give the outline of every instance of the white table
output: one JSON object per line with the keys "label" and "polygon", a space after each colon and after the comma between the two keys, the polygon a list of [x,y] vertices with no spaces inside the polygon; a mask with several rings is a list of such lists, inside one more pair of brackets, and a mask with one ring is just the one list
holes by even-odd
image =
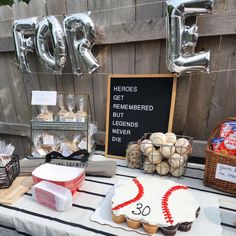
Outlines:
{"label": "white table", "polygon": [[[115,228],[90,221],[90,217],[118,179],[125,179],[143,175],[142,170],[130,169],[125,166],[125,162],[121,160],[117,160],[118,165],[116,174],[113,178],[91,177],[86,177],[84,184],[75,196],[73,207],[68,211],[61,213],[45,207],[35,202],[32,198],[30,191],[27,193],[12,206],[0,205],[0,235],[3,236],[19,235],[50,236],[70,236],[113,235],[128,235],[126,236],[138,235],[134,232],[128,232],[121,229]],[[178,179],[172,178],[175,180],[190,187],[191,188],[199,191],[208,192],[211,194],[216,194],[220,199],[220,208],[223,231],[222,236],[236,236],[236,229],[233,224],[236,219],[236,198],[228,194],[212,189],[205,187],[203,183],[204,165],[190,164],[189,162],[185,177]],[[211,235],[209,231],[205,233]],[[164,178],[162,177],[155,176],[158,178]]]}

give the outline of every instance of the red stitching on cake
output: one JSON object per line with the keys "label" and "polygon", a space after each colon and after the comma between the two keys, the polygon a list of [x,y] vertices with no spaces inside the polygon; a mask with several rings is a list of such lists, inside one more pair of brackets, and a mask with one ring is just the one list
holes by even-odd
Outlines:
{"label": "red stitching on cake", "polygon": [[138,194],[132,199],[118,205],[112,208],[112,210],[119,210],[119,209],[124,207],[139,200],[140,199],[141,199],[144,193],[144,189],[142,185],[137,179],[133,179],[134,184],[135,183],[138,188]]}
{"label": "red stitching on cake", "polygon": [[162,209],[164,216],[165,219],[167,223],[173,224],[174,222],[173,218],[170,211],[168,204],[168,201],[172,193],[178,190],[184,189],[182,190],[188,190],[188,187],[186,186],[177,185],[175,186],[174,186],[167,191],[164,195],[162,199]]}

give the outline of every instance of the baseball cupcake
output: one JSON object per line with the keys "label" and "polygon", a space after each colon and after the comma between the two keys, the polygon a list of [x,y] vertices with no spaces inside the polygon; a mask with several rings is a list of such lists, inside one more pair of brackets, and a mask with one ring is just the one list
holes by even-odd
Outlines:
{"label": "baseball cupcake", "polygon": [[175,235],[177,230],[186,231],[190,230],[192,224],[196,219],[196,212],[200,211],[199,205],[192,195],[187,186],[168,180],[153,178],[149,178],[137,177],[122,184],[115,187],[114,194],[112,198],[111,210],[113,215],[112,220],[117,223],[125,220],[129,228],[136,229],[142,226],[145,231],[150,234],[156,233],[159,229],[163,234],[168,236]]}

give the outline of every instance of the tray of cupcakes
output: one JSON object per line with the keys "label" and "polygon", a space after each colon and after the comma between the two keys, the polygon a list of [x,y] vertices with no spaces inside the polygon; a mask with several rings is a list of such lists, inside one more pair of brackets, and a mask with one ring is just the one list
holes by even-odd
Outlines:
{"label": "tray of cupcakes", "polygon": [[130,143],[127,148],[126,153],[127,163],[128,167],[133,168],[141,168],[145,173],[152,174],[156,173],[160,175],[168,175],[176,177],[180,177],[185,174],[186,168],[188,161],[191,156],[192,148],[192,137],[188,136],[177,135],[173,133],[169,132],[165,133],[159,132],[152,133],[145,133],[141,139],[136,142]]}

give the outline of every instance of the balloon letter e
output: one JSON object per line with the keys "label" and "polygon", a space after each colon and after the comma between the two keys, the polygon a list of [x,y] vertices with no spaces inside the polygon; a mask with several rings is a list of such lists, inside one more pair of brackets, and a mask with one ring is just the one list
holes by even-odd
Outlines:
{"label": "balloon letter e", "polygon": [[186,73],[190,73],[196,71],[208,71],[209,69],[210,52],[205,52],[193,53],[194,49],[196,46],[198,37],[196,21],[189,26],[185,24],[186,22],[186,18],[193,16],[195,17],[200,14],[208,14],[212,13],[213,1],[215,0],[166,0],[167,20],[167,64],[169,71],[176,73],[178,77]]}

